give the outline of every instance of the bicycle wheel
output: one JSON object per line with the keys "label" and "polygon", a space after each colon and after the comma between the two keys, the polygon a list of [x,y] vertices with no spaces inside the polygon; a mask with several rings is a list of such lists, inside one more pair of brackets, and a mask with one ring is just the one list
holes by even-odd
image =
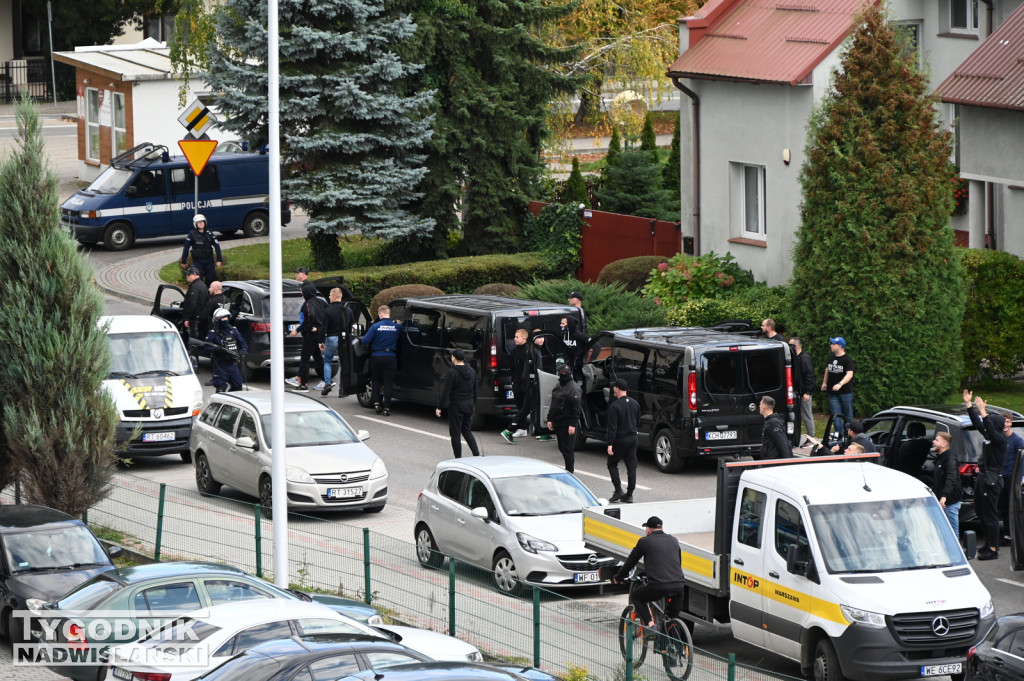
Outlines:
{"label": "bicycle wheel", "polygon": [[[631,646],[631,653],[634,670],[642,665],[647,653],[648,639],[645,635],[645,630],[636,619],[634,605],[629,605],[623,611],[621,615],[618,630],[618,638],[620,651],[625,661],[627,654],[627,644]],[[631,623],[632,637],[628,639],[626,635],[627,623]]]}
{"label": "bicycle wheel", "polygon": [[693,654],[692,639],[689,629],[683,621],[674,617],[665,624],[665,644],[663,649],[659,647],[665,670],[668,676],[675,681],[684,681],[690,674]]}

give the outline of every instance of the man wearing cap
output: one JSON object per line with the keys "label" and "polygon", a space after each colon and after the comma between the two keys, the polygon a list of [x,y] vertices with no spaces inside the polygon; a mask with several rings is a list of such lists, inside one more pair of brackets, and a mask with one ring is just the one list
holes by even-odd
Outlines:
{"label": "man wearing cap", "polygon": [[578,325],[578,331],[589,338],[589,335],[587,327],[586,315],[582,307],[582,302],[583,294],[578,291],[573,291],[567,295],[567,300],[570,305],[579,309],[580,313],[580,317]]}
{"label": "man wearing cap", "polygon": [[301,283],[305,282],[308,278],[309,270],[306,266],[301,266],[295,269],[295,279]]}
{"label": "man wearing cap", "polygon": [[834,453],[847,453],[850,446],[854,444],[859,444],[865,453],[870,452],[878,452],[877,448],[872,440],[865,432],[865,428],[862,421],[857,420],[852,420],[847,425],[846,435],[849,441],[847,445],[843,447],[839,444],[834,445],[830,450]]}
{"label": "man wearing cap", "polygon": [[480,455],[480,450],[471,429],[471,424],[477,396],[477,383],[475,371],[465,363],[465,353],[463,349],[454,349],[451,354],[453,365],[442,382],[442,389],[435,415],[440,419],[443,408],[448,410],[449,430],[454,457],[461,458],[462,452],[461,441],[464,437],[474,457]]}
{"label": "man wearing cap", "polygon": [[190,337],[200,338],[199,334],[201,325],[199,319],[209,299],[209,293],[206,285],[201,278],[201,271],[195,266],[187,268],[186,275],[188,286],[181,308],[183,321]]}
{"label": "man wearing cap", "polygon": [[632,590],[629,600],[636,610],[638,619],[651,627],[655,624],[647,603],[675,594],[666,604],[666,613],[668,618],[678,617],[682,608],[682,599],[679,597],[685,585],[681,564],[681,554],[679,542],[676,538],[663,532],[663,522],[658,516],[651,516],[643,525],[646,529],[646,536],[640,538],[628,557],[612,580],[618,582],[627,578],[639,561],[643,560],[648,583]]}
{"label": "man wearing cap", "polygon": [[186,269],[189,255],[191,250],[192,266],[198,268],[206,286],[217,279],[216,268],[222,266],[222,254],[219,242],[213,233],[207,230],[207,222],[205,216],[201,214],[196,214],[193,219],[194,227],[186,237],[180,263],[182,269]]}
{"label": "man wearing cap", "polygon": [[574,451],[576,435],[576,431],[579,427],[582,404],[582,392],[579,386],[573,379],[571,367],[564,364],[558,371],[558,385],[553,389],[546,421],[548,429],[555,432],[559,449],[563,457],[566,472],[574,473]]}
{"label": "man wearing cap", "polygon": [[[627,395],[628,383],[623,379],[617,379],[614,384],[613,388],[616,399],[610,406],[607,413],[607,448],[608,460],[607,465],[613,486],[613,492],[610,502],[633,503],[633,495],[636,485],[638,423],[640,416],[640,408],[638,403]],[[627,489],[623,494],[618,467],[619,460],[625,463],[627,478]]]}
{"label": "man wearing cap", "polygon": [[853,421],[853,398],[854,362],[845,350],[847,343],[842,336],[829,339],[832,357],[826,368],[822,383],[821,390],[827,393],[828,404],[831,414],[841,414],[842,418],[836,425],[836,431],[843,432],[844,425]]}

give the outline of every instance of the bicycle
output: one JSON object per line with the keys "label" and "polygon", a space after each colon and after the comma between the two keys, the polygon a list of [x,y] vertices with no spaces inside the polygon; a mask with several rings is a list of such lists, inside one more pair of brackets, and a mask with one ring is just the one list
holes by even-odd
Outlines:
{"label": "bicycle", "polygon": [[[620,618],[618,636],[620,651],[627,660],[627,645],[631,646],[632,659],[634,669],[639,668],[643,663],[653,640],[655,651],[661,655],[666,674],[674,681],[683,681],[689,676],[692,665],[692,639],[689,627],[684,621],[678,618],[668,618],[662,600],[648,602],[655,624],[653,630],[644,623],[637,620],[636,611],[632,603],[624,609]],[[648,583],[646,575],[632,575],[626,579],[630,584],[630,597],[635,588]],[[682,597],[675,593],[667,598]],[[632,628],[632,636],[627,636],[627,631]]]}

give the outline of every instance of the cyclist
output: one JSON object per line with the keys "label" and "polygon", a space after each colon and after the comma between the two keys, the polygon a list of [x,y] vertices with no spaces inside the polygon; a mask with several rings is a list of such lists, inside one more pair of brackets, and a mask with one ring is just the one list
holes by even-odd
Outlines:
{"label": "cyclist", "polygon": [[648,603],[664,597],[677,596],[666,601],[666,614],[669,619],[678,617],[682,607],[682,599],[678,597],[685,585],[681,564],[681,553],[678,541],[674,536],[665,534],[662,529],[663,523],[659,517],[651,516],[643,525],[646,529],[646,535],[640,539],[612,580],[617,583],[627,578],[634,567],[643,559],[646,575],[648,580],[647,584],[633,589],[630,595],[630,600],[641,622],[647,622],[650,627],[655,625]]}

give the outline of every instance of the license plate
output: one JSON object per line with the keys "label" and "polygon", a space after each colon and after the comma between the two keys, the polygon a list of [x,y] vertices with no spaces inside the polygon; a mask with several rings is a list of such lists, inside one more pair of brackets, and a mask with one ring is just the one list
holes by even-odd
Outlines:
{"label": "license plate", "polygon": [[512,390],[507,390],[506,393],[506,399],[514,399],[514,395]]}
{"label": "license plate", "polygon": [[705,433],[706,440],[723,440],[736,439],[737,437],[738,431],[730,430],[732,431],[710,431]]}
{"label": "license plate", "polygon": [[332,488],[328,489],[328,498],[338,498],[357,497],[362,495],[362,487],[352,487],[350,488]]}
{"label": "license plate", "polygon": [[124,679],[127,681],[131,681],[132,676],[132,672],[125,669],[114,667],[112,671],[114,677],[120,679]]}
{"label": "license plate", "polygon": [[143,442],[156,442],[173,441],[176,435],[172,432],[159,432],[157,433],[143,433]]}
{"label": "license plate", "polygon": [[953,664],[921,666],[921,676],[942,676],[958,674],[962,673],[962,663],[951,663]]}
{"label": "license plate", "polygon": [[588,583],[601,581],[598,572],[588,572],[584,573],[578,573],[574,574],[574,583]]}

